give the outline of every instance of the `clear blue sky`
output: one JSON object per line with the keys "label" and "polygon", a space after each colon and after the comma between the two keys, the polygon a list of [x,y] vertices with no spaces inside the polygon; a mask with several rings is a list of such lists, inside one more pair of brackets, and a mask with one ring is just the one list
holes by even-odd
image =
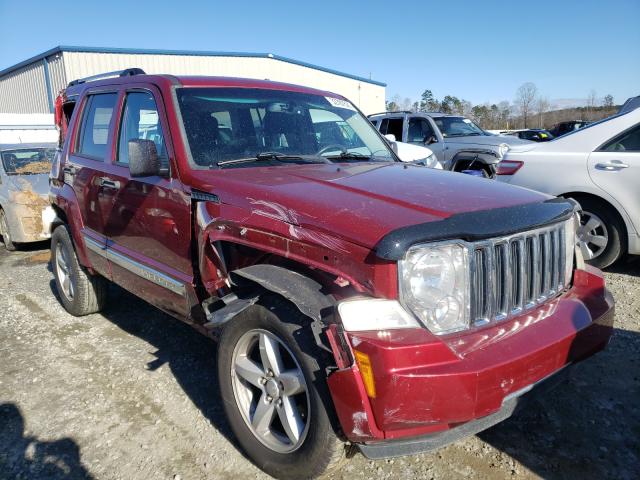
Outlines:
{"label": "clear blue sky", "polygon": [[451,94],[478,103],[513,99],[517,87],[528,80],[534,82],[542,93],[552,99],[586,98],[592,88],[601,96],[611,93],[618,103],[640,92],[640,0],[468,1],[372,1],[328,0],[312,2],[290,1],[172,1],[114,0],[97,2],[0,0],[0,70],[58,45],[268,52],[387,82],[387,98],[397,95],[417,99],[425,88],[431,89],[438,98]]}

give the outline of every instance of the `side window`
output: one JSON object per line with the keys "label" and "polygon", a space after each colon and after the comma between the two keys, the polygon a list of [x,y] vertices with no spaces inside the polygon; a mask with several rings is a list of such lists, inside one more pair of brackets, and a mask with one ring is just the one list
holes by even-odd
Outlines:
{"label": "side window", "polygon": [[166,169],[169,165],[168,157],[163,133],[156,103],[151,93],[147,92],[129,92],[126,96],[119,136],[117,162],[124,164],[129,164],[128,151],[128,144],[130,140],[139,139],[151,140],[154,142],[162,168]]}
{"label": "side window", "polygon": [[78,145],[76,147],[76,153],[97,159],[103,160],[107,152],[107,142],[109,130],[113,112],[117,99],[117,93],[110,93],[108,94],[97,94],[89,96],[84,112]]}
{"label": "side window", "polygon": [[637,125],[629,131],[614,139],[605,145],[601,150],[606,151],[617,151],[636,152],[640,152],[640,125]]}
{"label": "side window", "polygon": [[373,125],[373,126],[377,128],[378,126],[378,120],[376,119],[370,119],[370,121]]}
{"label": "side window", "polygon": [[394,134],[396,141],[402,141],[402,136],[403,118],[384,118],[381,124],[380,131],[383,135],[390,134]]}
{"label": "side window", "polygon": [[408,136],[407,142],[410,143],[422,145],[432,136],[435,136],[432,128],[427,119],[418,117],[414,117],[409,119]]}

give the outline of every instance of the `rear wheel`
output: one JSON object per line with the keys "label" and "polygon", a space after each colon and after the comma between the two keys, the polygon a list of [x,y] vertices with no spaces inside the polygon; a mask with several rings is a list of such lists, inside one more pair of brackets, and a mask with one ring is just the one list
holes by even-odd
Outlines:
{"label": "rear wheel", "polygon": [[272,476],[283,479],[313,478],[338,465],[345,455],[345,448],[334,432],[332,403],[326,383],[324,352],[317,347],[308,327],[308,320],[295,307],[278,297],[270,297],[241,313],[224,327],[218,349],[218,363],[220,387],[226,413],[232,429],[242,448],[256,465]]}
{"label": "rear wheel", "polygon": [[6,250],[11,251],[15,251],[16,247],[12,240],[11,234],[9,228],[5,213],[3,210],[0,210],[0,236],[2,236],[3,242]]}
{"label": "rear wheel", "polygon": [[613,209],[601,201],[586,197],[576,198],[582,209],[580,223],[577,232],[580,247],[584,258],[586,262],[601,269],[612,265],[624,255],[626,248],[624,224]]}
{"label": "rear wheel", "polygon": [[84,267],[79,264],[75,250],[66,226],[62,225],[54,230],[51,241],[51,261],[56,287],[63,305],[68,312],[75,316],[82,316],[100,311],[106,303],[108,282],[105,278],[97,275],[91,275]]}

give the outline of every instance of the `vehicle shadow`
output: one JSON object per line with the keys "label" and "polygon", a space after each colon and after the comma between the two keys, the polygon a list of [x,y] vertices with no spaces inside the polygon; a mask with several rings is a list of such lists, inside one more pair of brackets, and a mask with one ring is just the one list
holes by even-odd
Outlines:
{"label": "vehicle shadow", "polygon": [[13,403],[0,403],[0,478],[59,479],[89,479],[93,478],[81,462],[79,446],[72,438],[63,438],[52,441],[43,441],[34,436],[25,435],[25,423],[23,415],[18,406]]}
{"label": "vehicle shadow", "polygon": [[606,270],[606,272],[611,273],[615,273],[634,276],[640,276],[640,256],[628,256],[628,257],[619,262]]}

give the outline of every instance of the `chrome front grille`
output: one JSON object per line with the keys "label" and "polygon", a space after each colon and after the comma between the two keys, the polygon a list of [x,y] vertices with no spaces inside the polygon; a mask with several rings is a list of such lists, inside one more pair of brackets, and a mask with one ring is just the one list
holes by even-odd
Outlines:
{"label": "chrome front grille", "polygon": [[[473,253],[471,259],[471,324],[477,326],[496,321],[500,321],[534,307],[559,294],[566,288],[568,268],[572,267],[574,259],[566,254],[567,246],[565,222],[548,227],[473,244]],[[572,262],[570,267],[566,262]]]}

